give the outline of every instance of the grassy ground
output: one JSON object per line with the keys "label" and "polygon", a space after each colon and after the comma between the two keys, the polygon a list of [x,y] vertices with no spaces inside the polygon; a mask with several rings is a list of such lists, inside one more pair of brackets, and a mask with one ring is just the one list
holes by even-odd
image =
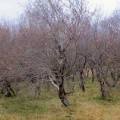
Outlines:
{"label": "grassy ground", "polygon": [[68,96],[68,101],[69,99],[70,104],[68,107],[64,107],[61,103],[58,97],[56,92],[54,90],[49,93],[42,94],[38,101],[37,99],[36,101],[33,97],[24,97],[20,96],[16,98],[7,98],[1,97],[0,100],[0,120],[120,120],[120,91],[114,89],[112,90],[113,92],[111,93],[112,97],[110,97],[106,100],[102,100],[100,96],[99,87],[99,86],[96,82],[93,84],[91,84],[90,82],[86,84],[86,92],[84,93],[81,92],[81,89],[80,91],[76,85],[76,89],[75,93]]}

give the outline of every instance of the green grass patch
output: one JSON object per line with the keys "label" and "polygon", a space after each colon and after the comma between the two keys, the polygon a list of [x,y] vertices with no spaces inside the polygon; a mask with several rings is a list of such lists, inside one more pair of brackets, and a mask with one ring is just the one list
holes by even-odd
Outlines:
{"label": "green grass patch", "polygon": [[[30,96],[27,92],[23,95],[27,94],[27,97],[23,97],[21,93],[25,92],[25,88],[23,88],[20,92],[20,96],[11,98],[6,98],[1,96],[0,101],[0,120],[12,120],[16,119],[21,120],[67,120],[120,120],[120,94],[117,88],[112,88],[110,91],[110,95],[107,99],[103,100],[101,97],[100,91],[100,87],[97,81],[96,80],[93,84],[91,81],[86,81],[85,85],[86,91],[87,92],[83,93],[78,84],[75,84],[75,93],[68,95],[68,99],[70,104],[68,107],[64,107],[59,99],[55,88],[51,89],[50,91],[42,90],[41,95],[38,100],[35,100],[34,95],[30,94]],[[68,87],[67,90],[69,90]]]}

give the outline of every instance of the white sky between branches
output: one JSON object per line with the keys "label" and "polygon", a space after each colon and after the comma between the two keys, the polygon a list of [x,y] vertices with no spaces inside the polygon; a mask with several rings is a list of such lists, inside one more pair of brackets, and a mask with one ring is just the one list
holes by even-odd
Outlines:
{"label": "white sky between branches", "polygon": [[[27,4],[29,0],[0,0],[0,19],[11,20],[17,19],[24,11],[25,7],[23,6],[27,5]],[[105,15],[110,15],[118,6],[119,8],[120,0],[89,0],[90,5],[90,9],[91,7],[92,9],[96,7],[98,7],[102,9],[102,13],[103,11]]]}

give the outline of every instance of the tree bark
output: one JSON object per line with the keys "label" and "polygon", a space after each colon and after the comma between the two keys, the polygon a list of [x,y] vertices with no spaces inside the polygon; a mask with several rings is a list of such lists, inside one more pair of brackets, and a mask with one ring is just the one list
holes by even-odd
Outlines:
{"label": "tree bark", "polygon": [[[66,92],[65,91],[63,82],[59,85],[59,90],[58,90],[59,97],[61,101],[65,106],[68,106],[69,104],[66,96]],[[62,80],[63,81],[63,80]]]}
{"label": "tree bark", "polygon": [[80,77],[80,83],[79,84],[82,89],[83,92],[85,92],[85,89],[83,76],[83,71],[81,71],[79,75]]}
{"label": "tree bark", "polygon": [[106,89],[105,82],[100,82],[101,88],[101,90],[102,98],[104,98],[105,100],[106,96]]}

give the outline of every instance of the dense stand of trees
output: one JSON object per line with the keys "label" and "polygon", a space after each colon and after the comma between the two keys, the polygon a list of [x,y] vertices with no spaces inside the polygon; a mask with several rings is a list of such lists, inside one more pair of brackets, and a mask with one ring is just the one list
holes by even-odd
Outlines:
{"label": "dense stand of trees", "polygon": [[0,87],[1,93],[7,97],[16,96],[20,89],[19,84],[23,83],[33,87],[34,92],[37,99],[41,92],[41,87],[46,86],[48,92],[51,88],[51,84],[55,87],[58,92],[58,95],[61,101],[65,106],[69,105],[67,98],[67,94],[74,92],[74,88],[71,90],[66,92],[65,87],[65,83],[71,86],[72,82],[76,82],[76,84],[79,84],[83,92],[85,92],[85,87],[84,85],[87,77],[91,79],[92,83],[96,80],[100,84],[102,97],[106,98],[108,95],[109,88],[114,87],[119,84],[120,76],[120,12],[118,11],[114,12],[114,14],[108,18],[104,19],[100,19],[100,17],[96,11],[90,12],[85,1],[81,0],[67,0],[64,2],[61,0],[36,0],[35,2],[26,7],[25,16],[21,18],[18,25],[11,26],[6,24],[1,24],[0,29]]}

